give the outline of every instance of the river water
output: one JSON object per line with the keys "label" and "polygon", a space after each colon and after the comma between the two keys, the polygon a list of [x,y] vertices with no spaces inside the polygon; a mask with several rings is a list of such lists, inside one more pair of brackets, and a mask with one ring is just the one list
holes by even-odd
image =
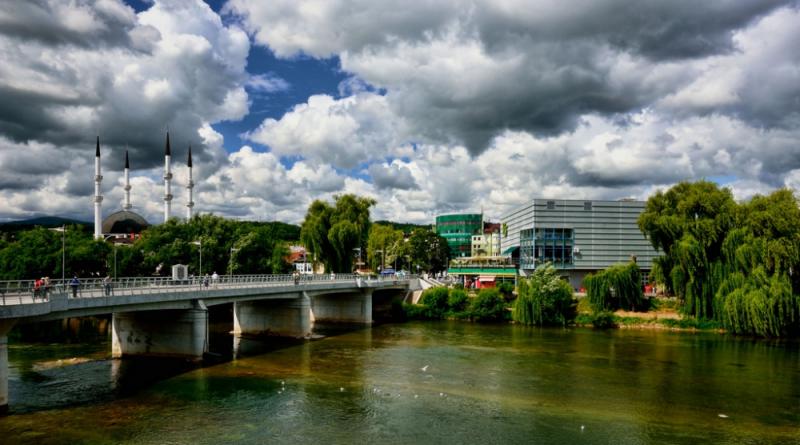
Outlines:
{"label": "river water", "polygon": [[317,341],[276,343],[253,340],[235,340],[227,334],[215,335],[213,347],[232,353],[230,361],[195,369],[180,361],[110,360],[107,339],[62,344],[11,343],[10,415],[0,419],[0,441],[3,445],[39,443],[204,444],[320,443],[441,444],[561,443],[566,444],[725,444],[800,443],[800,348],[796,342],[740,339],[722,335],[629,330],[538,329],[509,325],[481,325],[459,322],[417,322],[341,332],[331,331]]}

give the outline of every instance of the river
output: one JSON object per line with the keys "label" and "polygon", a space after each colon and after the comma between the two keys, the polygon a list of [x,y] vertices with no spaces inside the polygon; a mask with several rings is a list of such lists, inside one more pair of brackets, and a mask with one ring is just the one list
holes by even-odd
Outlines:
{"label": "river", "polygon": [[719,334],[629,330],[539,329],[508,325],[482,325],[459,322],[414,322],[347,331],[324,331],[325,337],[315,341],[275,342],[236,340],[226,334],[216,334],[212,346],[232,353],[233,359],[197,369],[179,361],[109,360],[110,345],[105,337],[66,344],[17,343],[10,344],[10,415],[0,418],[0,444],[259,444],[263,443],[498,444],[558,443],[569,444],[725,444],[800,443],[800,347],[797,342],[743,339]]}

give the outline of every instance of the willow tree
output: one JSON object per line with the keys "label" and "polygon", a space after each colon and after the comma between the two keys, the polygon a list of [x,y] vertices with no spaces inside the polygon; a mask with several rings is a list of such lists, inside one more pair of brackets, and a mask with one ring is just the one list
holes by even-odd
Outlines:
{"label": "willow tree", "polygon": [[365,247],[370,226],[370,208],[376,203],[373,199],[360,197],[350,194],[335,197],[335,202],[333,206],[323,201],[315,200],[310,206],[301,227],[301,241],[315,258],[323,263],[327,270],[338,272],[351,272],[355,253],[354,249]]}
{"label": "willow tree", "polygon": [[595,274],[588,275],[584,281],[587,292],[587,297],[594,311],[612,310],[619,309],[642,310],[646,309],[646,301],[643,295],[641,273],[636,263],[632,262],[625,264],[617,264]]}
{"label": "willow tree", "polygon": [[[402,254],[401,250],[403,241],[403,232],[385,224],[374,224],[370,227],[367,244],[367,257],[370,268],[377,269],[381,264],[385,269],[388,264],[393,264],[398,257]],[[386,264],[383,264],[385,259]]]}
{"label": "willow tree", "polygon": [[721,246],[726,235],[735,222],[737,207],[729,189],[720,187],[709,181],[683,182],[664,192],[659,191],[648,199],[645,210],[639,217],[638,225],[654,247],[663,253],[662,257],[656,260],[657,270],[668,289],[683,299],[685,312],[701,318],[713,318],[713,303],[715,292],[721,280]]}
{"label": "willow tree", "polygon": [[763,336],[782,336],[800,333],[800,302],[798,280],[798,268],[800,264],[800,209],[792,192],[783,189],[766,196],[757,196],[741,206],[737,214],[737,228],[729,232],[724,241],[722,248],[723,259],[722,278],[716,293],[715,310],[724,327],[734,333],[751,334]]}
{"label": "willow tree", "polygon": [[534,271],[530,278],[521,278],[518,283],[518,295],[512,311],[512,318],[515,322],[527,325],[541,325],[550,324],[565,325],[574,320],[576,305],[574,301],[572,287],[565,281],[560,278],[556,270],[551,264],[548,263]]}

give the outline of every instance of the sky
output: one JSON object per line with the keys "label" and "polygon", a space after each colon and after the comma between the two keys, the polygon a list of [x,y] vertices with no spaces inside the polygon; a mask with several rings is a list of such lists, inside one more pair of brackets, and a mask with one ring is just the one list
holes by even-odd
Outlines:
{"label": "sky", "polygon": [[572,0],[408,0],[401,3],[379,0],[128,0],[5,0],[0,7],[0,221],[53,215],[92,220],[95,138],[101,137],[103,216],[122,209],[124,152],[130,151],[132,204],[151,224],[163,221],[163,159],[165,135],[169,131],[172,149],[172,215],[185,216],[188,146],[193,150],[196,211],[238,219],[301,222],[310,202],[349,193],[375,198],[372,219],[430,224],[438,214],[483,211],[491,221],[534,198],[643,199],[680,181],[708,179],[730,188],[739,201],[783,187],[800,188],[800,1],[760,0]]}

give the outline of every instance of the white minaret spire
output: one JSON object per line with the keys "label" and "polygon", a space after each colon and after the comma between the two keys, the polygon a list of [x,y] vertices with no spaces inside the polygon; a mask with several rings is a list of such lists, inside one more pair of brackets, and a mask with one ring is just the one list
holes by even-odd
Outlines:
{"label": "white minaret spire", "polygon": [[194,184],[192,174],[192,157],[191,146],[189,146],[187,163],[188,171],[188,182],[186,187],[188,192],[188,201],[186,205],[187,209],[186,216],[188,220],[192,218],[192,214],[194,205],[193,198],[193,188]]}
{"label": "white minaret spire", "polygon": [[103,239],[101,224],[102,224],[101,217],[102,209],[101,211],[103,197],[101,194],[101,182],[103,178],[101,174],[101,161],[100,154],[99,135],[97,138],[95,160],[95,180],[94,178],[95,185],[94,208],[94,239]]}
{"label": "white minaret spire", "polygon": [[164,222],[167,222],[170,216],[171,210],[171,201],[173,197],[171,193],[171,183],[172,175],[170,167],[170,162],[171,156],[170,147],[169,134],[167,131],[165,151],[164,184],[165,188],[164,203]]}
{"label": "white minaret spire", "polygon": [[129,211],[132,206],[130,202],[130,189],[131,189],[129,177],[129,162],[128,151],[126,148],[125,154],[124,177],[125,187],[124,185],[125,197],[123,208],[125,211]]}

